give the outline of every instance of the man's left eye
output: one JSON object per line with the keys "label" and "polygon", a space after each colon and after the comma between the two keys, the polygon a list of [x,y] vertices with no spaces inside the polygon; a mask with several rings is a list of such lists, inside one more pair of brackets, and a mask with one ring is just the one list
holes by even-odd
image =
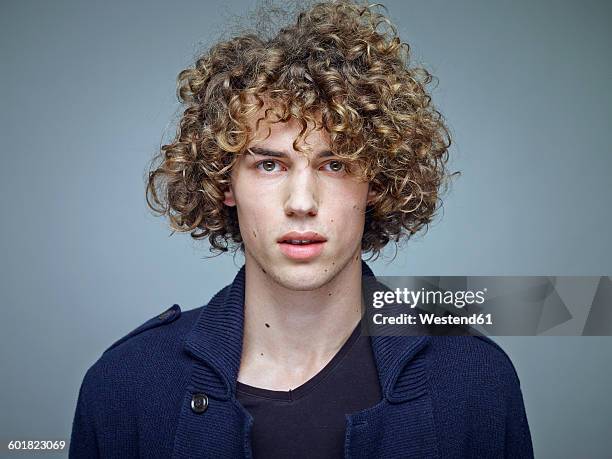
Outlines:
{"label": "man's left eye", "polygon": [[326,166],[330,166],[330,168],[332,172],[340,172],[345,168],[345,164],[344,163],[340,161],[335,160],[329,162],[324,165]]}
{"label": "man's left eye", "polygon": [[272,172],[276,170],[276,166],[279,165],[276,161],[270,160],[265,160],[256,164],[256,167],[261,169],[261,166],[263,166],[263,170],[267,172]]}

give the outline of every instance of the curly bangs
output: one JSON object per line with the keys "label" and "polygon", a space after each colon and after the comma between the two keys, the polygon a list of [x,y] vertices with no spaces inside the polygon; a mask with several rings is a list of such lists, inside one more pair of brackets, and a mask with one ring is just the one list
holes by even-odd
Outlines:
{"label": "curly bangs", "polygon": [[280,122],[296,119],[302,128],[293,148],[302,152],[301,141],[308,133],[308,126],[319,124],[329,133],[332,152],[351,163],[351,172],[370,183],[378,194],[366,210],[362,249],[376,257],[388,242],[408,239],[429,223],[436,212],[442,191],[451,176],[446,169],[451,138],[442,116],[432,105],[426,86],[434,79],[426,69],[410,65],[410,46],[401,41],[393,24],[373,6],[362,5],[346,0],[316,3],[297,15],[295,22],[282,28],[270,39],[255,33],[246,33],[218,43],[197,59],[194,66],[179,72],[177,94],[184,107],[174,140],[162,147],[148,173],[146,196],[149,207],[161,215],[167,215],[173,231],[190,232],[193,239],[209,238],[212,253],[245,248],[239,229],[236,207],[224,206],[224,191],[229,187],[231,169],[254,137],[247,118],[270,102],[263,119]]}

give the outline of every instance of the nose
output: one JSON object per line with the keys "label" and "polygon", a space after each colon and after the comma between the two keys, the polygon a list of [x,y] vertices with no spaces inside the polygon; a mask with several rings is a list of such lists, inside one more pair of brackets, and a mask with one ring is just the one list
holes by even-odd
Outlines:
{"label": "nose", "polygon": [[317,179],[309,167],[302,170],[297,170],[292,173],[285,184],[287,188],[286,193],[287,198],[285,202],[284,209],[287,216],[296,216],[300,217],[307,216],[316,216],[318,212],[318,190]]}

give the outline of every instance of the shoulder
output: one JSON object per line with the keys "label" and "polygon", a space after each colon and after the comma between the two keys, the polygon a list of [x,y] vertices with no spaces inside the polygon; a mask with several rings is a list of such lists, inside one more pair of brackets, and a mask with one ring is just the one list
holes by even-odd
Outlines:
{"label": "shoulder", "polygon": [[475,391],[482,393],[488,393],[494,396],[501,394],[511,394],[519,391],[520,381],[515,366],[506,352],[493,340],[484,336],[442,336],[440,337],[430,337],[430,369],[435,378],[439,381],[462,386],[466,394]]}
{"label": "shoulder", "polygon": [[116,341],[103,352],[104,355],[119,347],[128,347],[132,346],[140,340],[154,337],[159,339],[163,335],[170,337],[178,331],[181,327],[171,326],[169,325],[178,320],[182,317],[184,321],[187,314],[183,312],[177,303],[149,319]]}
{"label": "shoulder", "polygon": [[125,353],[131,350],[143,351],[151,346],[161,346],[166,348],[174,344],[179,344],[186,333],[191,329],[203,307],[201,307],[186,311],[182,311],[178,304],[174,304],[173,306],[157,314],[140,325],[127,334],[116,341],[103,352],[102,357]]}
{"label": "shoulder", "polygon": [[[71,447],[79,457],[88,455],[98,447],[115,449],[117,444],[126,450],[135,446],[133,440],[139,438],[145,423],[172,425],[178,412],[190,370],[189,359],[182,350],[183,337],[188,333],[203,307],[184,312],[176,305],[158,313],[112,344],[100,356],[87,370],[81,383],[74,420]],[[147,416],[143,422],[143,413]]]}
{"label": "shoulder", "polygon": [[87,371],[84,380],[84,384],[99,385],[103,380],[106,385],[110,382],[132,384],[135,380],[146,378],[147,373],[164,371],[164,369],[180,361],[182,353],[182,345],[184,337],[192,328],[204,306],[183,312],[178,304],[174,305],[150,318],[116,341],[106,349]]}
{"label": "shoulder", "polygon": [[455,423],[462,423],[472,432],[478,431],[501,434],[507,426],[521,430],[523,439],[528,437],[528,431],[521,385],[515,366],[508,355],[499,345],[489,338],[480,336],[430,337],[430,345],[427,350],[428,360],[428,385],[433,397],[436,416],[440,419],[455,419]]}
{"label": "shoulder", "polygon": [[494,364],[507,369],[513,368],[510,358],[501,346],[491,339],[485,336],[430,336],[429,341],[430,347],[436,359],[440,359],[450,361],[457,361],[459,365],[473,365],[478,366]]}
{"label": "shoulder", "polygon": [[[530,433],[519,378],[515,368],[507,353],[496,343],[489,338],[481,336],[431,337],[428,349],[430,356],[429,387],[433,396],[434,416],[440,425],[452,426],[446,433],[451,437],[462,440],[471,448],[480,448],[482,457],[533,457]],[[457,445],[451,445],[450,453]]]}

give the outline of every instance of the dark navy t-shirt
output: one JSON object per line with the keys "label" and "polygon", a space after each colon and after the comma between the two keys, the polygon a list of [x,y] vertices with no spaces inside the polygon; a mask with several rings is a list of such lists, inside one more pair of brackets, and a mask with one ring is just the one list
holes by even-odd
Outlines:
{"label": "dark navy t-shirt", "polygon": [[254,458],[344,458],[344,446],[346,427],[346,415],[354,413],[373,406],[381,400],[381,390],[371,345],[370,337],[361,333],[361,326],[357,325],[351,335],[333,358],[319,373],[296,389],[285,391],[269,390],[250,386],[237,381],[237,399],[254,418],[252,433],[252,445]]}

